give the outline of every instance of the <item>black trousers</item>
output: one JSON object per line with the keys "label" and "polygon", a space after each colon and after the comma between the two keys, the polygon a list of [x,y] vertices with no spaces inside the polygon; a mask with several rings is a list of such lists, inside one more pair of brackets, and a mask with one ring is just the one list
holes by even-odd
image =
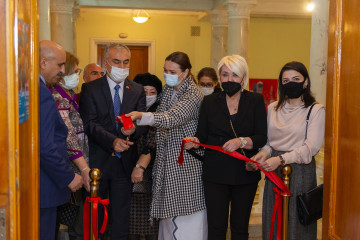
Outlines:
{"label": "black trousers", "polygon": [[221,184],[204,181],[205,198],[207,210],[208,230],[208,240],[226,240],[226,233],[228,226],[229,204],[231,203],[230,225],[231,229],[231,240],[248,240],[248,232],[249,220],[252,206],[256,192],[258,183],[254,183],[241,185],[231,185]]}
{"label": "black trousers", "polygon": [[[118,164],[116,168],[113,173],[117,174],[111,174],[111,178],[107,178],[104,175],[104,179],[100,179],[99,195],[102,199],[109,198],[111,207],[110,208],[111,234],[111,240],[128,240],[129,226],[130,203],[132,188],[133,185],[129,176],[128,177],[123,168],[122,164]],[[99,216],[98,225],[100,230],[102,224],[103,218],[103,208],[99,206]],[[122,160],[115,157],[114,158],[115,161],[120,161]]]}

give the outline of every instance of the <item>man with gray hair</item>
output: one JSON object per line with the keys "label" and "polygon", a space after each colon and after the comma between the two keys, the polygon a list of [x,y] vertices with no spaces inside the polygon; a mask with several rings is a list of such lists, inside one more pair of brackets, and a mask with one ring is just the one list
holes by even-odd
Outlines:
{"label": "man with gray hair", "polygon": [[[131,54],[129,49],[125,45],[119,44],[110,44],[105,51],[105,61],[106,75],[95,81],[82,84],[80,103],[80,112],[84,125],[84,129],[89,139],[89,164],[91,168],[96,168],[100,169],[102,173],[102,177],[99,189],[99,196],[103,198],[107,196],[107,192],[110,193],[111,215],[110,213],[112,226],[111,233],[111,239],[122,240],[128,240],[128,234],[130,202],[132,189],[131,174],[134,167],[142,168],[136,164],[138,157],[136,146],[136,138],[145,132],[147,128],[141,127],[133,127],[127,130],[120,123],[115,120],[117,116],[135,111],[146,111],[146,97],[142,86],[127,79],[129,72]],[[103,212],[99,212],[100,219],[102,219]]]}
{"label": "man with gray hair", "polygon": [[102,77],[103,75],[104,77],[104,70],[98,65],[94,63],[89,63],[91,64],[86,65],[85,69],[84,67],[83,80],[86,82],[90,82],[97,79]]}

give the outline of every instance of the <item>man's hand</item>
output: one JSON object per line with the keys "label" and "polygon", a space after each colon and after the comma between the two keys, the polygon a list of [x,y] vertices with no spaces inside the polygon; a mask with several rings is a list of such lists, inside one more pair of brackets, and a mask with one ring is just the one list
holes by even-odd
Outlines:
{"label": "man's hand", "polygon": [[83,186],[83,179],[80,175],[75,173],[75,177],[74,178],[70,184],[68,186],[72,192],[76,192],[78,190]]}
{"label": "man's hand", "polygon": [[139,183],[143,181],[143,175],[144,171],[143,169],[134,167],[131,175],[131,179],[132,183]]}
{"label": "man's hand", "polygon": [[124,127],[121,128],[122,135],[123,133],[125,136],[129,136],[134,133],[136,128],[135,125],[131,128],[129,129],[124,129]]}
{"label": "man's hand", "polygon": [[[122,152],[128,150],[130,146],[134,144],[133,142],[124,140],[119,138],[116,138],[113,143],[113,148],[115,152]],[[129,144],[126,144],[127,143]]]}

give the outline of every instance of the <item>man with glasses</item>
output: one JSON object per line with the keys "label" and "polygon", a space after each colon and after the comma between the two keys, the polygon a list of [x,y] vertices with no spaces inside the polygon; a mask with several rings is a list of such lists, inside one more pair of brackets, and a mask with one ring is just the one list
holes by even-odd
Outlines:
{"label": "man with glasses", "polygon": [[86,82],[90,82],[97,79],[102,77],[103,75],[104,77],[104,70],[98,65],[94,63],[91,63],[87,65],[84,70],[83,79]]}

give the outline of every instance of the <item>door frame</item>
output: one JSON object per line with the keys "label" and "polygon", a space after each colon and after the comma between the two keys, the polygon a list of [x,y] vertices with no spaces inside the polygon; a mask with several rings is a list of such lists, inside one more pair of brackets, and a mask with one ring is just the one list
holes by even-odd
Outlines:
{"label": "door frame", "polygon": [[90,62],[92,62],[96,63],[97,61],[97,45],[101,44],[118,43],[123,44],[129,46],[147,46],[148,48],[148,69],[150,73],[155,74],[155,40],[135,39],[122,39],[100,38],[91,38],[90,41]]}

